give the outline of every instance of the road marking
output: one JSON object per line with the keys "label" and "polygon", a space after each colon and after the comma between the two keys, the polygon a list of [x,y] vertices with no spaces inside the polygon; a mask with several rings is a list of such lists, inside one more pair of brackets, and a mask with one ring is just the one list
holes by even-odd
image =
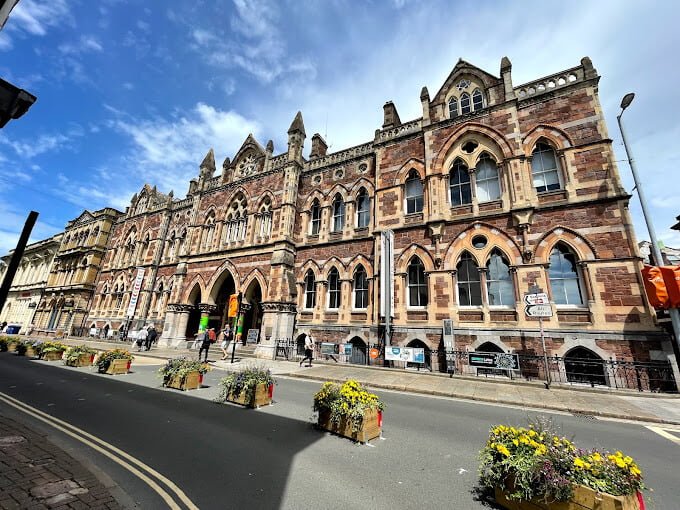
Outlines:
{"label": "road marking", "polygon": [[655,426],[647,426],[647,428],[659,435],[671,441],[680,446],[680,429],[674,429],[670,428]]}
{"label": "road marking", "polygon": [[198,508],[178,486],[170,480],[147,465],[125,452],[95,436],[59,419],[30,406],[19,400],[4,393],[0,392],[0,400],[13,407],[59,430],[99,452],[129,471],[149,485],[168,505],[173,510],[181,510],[183,509],[158,483],[131,464],[134,464],[167,486],[189,510],[198,510]]}

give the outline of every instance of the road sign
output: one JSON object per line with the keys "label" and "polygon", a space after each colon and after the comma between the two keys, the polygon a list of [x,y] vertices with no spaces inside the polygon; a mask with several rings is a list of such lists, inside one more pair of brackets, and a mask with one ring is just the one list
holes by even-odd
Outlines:
{"label": "road sign", "polygon": [[532,305],[525,306],[525,312],[527,316],[532,317],[552,317],[553,315],[551,306],[548,304],[536,304]]}
{"label": "road sign", "polygon": [[542,305],[549,304],[549,299],[547,293],[535,293],[531,294],[525,294],[524,299],[526,305]]}
{"label": "road sign", "polygon": [[369,355],[371,359],[377,359],[379,356],[379,350],[375,348],[371,348],[369,352]]}

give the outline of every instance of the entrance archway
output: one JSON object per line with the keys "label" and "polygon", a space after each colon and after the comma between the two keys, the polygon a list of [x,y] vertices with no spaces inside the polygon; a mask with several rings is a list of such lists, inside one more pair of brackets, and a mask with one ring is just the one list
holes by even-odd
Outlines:
{"label": "entrance archway", "polygon": [[[410,341],[407,345],[407,347],[418,348],[423,348],[424,352],[425,368],[431,371],[431,353],[430,348],[422,341],[417,339]],[[421,363],[415,363],[407,362],[407,368],[416,368],[421,369]]]}
{"label": "entrance archway", "polygon": [[217,281],[216,281],[210,294],[212,299],[216,305],[216,309],[210,317],[209,322],[209,327],[213,327],[218,332],[222,329],[227,322],[228,303],[230,295],[235,294],[235,282],[230,272],[226,269]]}
{"label": "entrance archway", "polygon": [[[503,349],[497,345],[492,342],[487,341],[482,344],[475,349],[476,352],[497,353],[504,353]],[[496,375],[506,377],[510,377],[510,372],[506,370],[491,368],[477,367],[477,374]]]}
{"label": "entrance archway", "polygon": [[564,355],[564,362],[567,379],[568,382],[584,383],[592,385],[606,385],[606,378],[604,368],[604,364],[602,358],[589,349],[582,347],[576,347]]}
{"label": "entrance archway", "polygon": [[192,290],[188,300],[187,304],[192,306],[189,312],[189,315],[185,332],[185,336],[188,341],[193,341],[198,330],[200,321],[200,311],[198,307],[201,297],[200,287],[197,283]]}
{"label": "entrance archway", "polygon": [[354,337],[349,342],[352,346],[352,353],[350,358],[349,363],[361,365],[366,365],[367,348],[366,343],[362,339],[358,337]]}
{"label": "entrance archway", "polygon": [[[248,337],[248,331],[252,329],[260,330],[262,321],[262,311],[261,307],[262,297],[262,293],[259,282],[257,280],[253,280],[244,294],[243,299],[244,303],[248,305],[247,309],[245,312],[243,322],[243,330],[242,341],[244,346]],[[257,340],[259,343],[259,333]]]}

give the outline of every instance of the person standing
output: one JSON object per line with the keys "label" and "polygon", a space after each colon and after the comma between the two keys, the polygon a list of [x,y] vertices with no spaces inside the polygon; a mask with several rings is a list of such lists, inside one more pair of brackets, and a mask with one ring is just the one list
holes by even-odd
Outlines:
{"label": "person standing", "polygon": [[222,360],[226,360],[228,357],[228,350],[231,340],[231,332],[229,324],[227,323],[221,332],[218,339],[221,343],[220,344],[220,348],[223,354]]}
{"label": "person standing", "polygon": [[198,339],[202,340],[201,341],[198,358],[200,362],[202,352],[205,351],[204,363],[208,363],[208,353],[211,343],[209,333],[209,331],[205,331],[202,333],[200,333]]}
{"label": "person standing", "polygon": [[154,343],[155,342],[158,335],[156,330],[154,324],[152,323],[147,330],[147,332],[145,342],[145,350],[148,351],[150,350],[152,343]]}
{"label": "person standing", "polygon": [[104,326],[103,331],[103,338],[106,340],[108,337],[108,333],[110,328],[108,323]]}
{"label": "person standing", "polygon": [[311,367],[312,365],[314,346],[314,340],[310,334],[306,334],[305,339],[305,343],[304,350],[305,356],[300,362],[300,366],[302,366],[305,360],[309,360],[307,367]]}

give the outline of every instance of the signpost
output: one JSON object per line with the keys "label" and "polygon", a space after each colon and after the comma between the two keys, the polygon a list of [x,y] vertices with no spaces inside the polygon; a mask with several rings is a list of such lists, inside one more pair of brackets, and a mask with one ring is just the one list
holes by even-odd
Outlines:
{"label": "signpost", "polygon": [[539,320],[539,324],[544,360],[546,375],[546,388],[549,388],[551,382],[543,326],[543,317],[553,317],[552,308],[547,293],[543,293],[541,289],[534,285],[530,289],[529,293],[525,294],[524,299],[525,305],[525,313],[527,317],[537,317]]}
{"label": "signpost", "polygon": [[385,346],[391,345],[390,330],[390,324],[394,307],[394,293],[393,289],[394,271],[394,251],[393,247],[394,241],[394,234],[392,230],[387,230],[381,233],[380,244],[381,257],[380,262],[380,312],[385,321]]}

